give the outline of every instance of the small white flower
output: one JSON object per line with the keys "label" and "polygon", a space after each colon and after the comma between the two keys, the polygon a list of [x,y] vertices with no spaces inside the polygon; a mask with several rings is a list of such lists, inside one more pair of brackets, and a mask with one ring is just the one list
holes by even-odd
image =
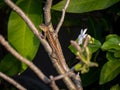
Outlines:
{"label": "small white flower", "polygon": [[78,43],[79,45],[83,43],[83,39],[88,35],[86,34],[85,34],[87,30],[88,29],[83,29],[85,30],[81,29],[81,31],[78,37]]}

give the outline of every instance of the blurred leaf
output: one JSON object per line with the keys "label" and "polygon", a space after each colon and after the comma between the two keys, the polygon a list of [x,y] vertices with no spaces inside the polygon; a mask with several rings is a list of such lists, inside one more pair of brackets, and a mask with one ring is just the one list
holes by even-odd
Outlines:
{"label": "blurred leaf", "polygon": [[7,55],[1,60],[0,65],[0,71],[10,76],[12,76],[20,72],[21,70],[21,64],[15,57],[10,54]]}
{"label": "blurred leaf", "polygon": [[100,76],[100,80],[99,83],[102,84],[103,84],[112,80],[118,75],[119,75],[120,71],[120,60],[111,60],[113,61],[109,61],[106,63],[105,64],[102,69],[101,72]]}
{"label": "blurred leaf", "polygon": [[116,58],[120,58],[120,51],[116,51],[114,54],[114,55]]}
{"label": "blurred leaf", "polygon": [[[81,13],[88,12],[92,11],[105,9],[120,1],[120,0],[71,0],[67,10],[67,12],[76,13]],[[62,0],[62,1],[52,7],[53,11],[54,10],[62,11],[63,7],[64,7],[66,0]]]}
{"label": "blurred leaf", "polygon": [[106,37],[106,41],[112,38],[115,38],[119,40],[120,38],[118,35],[114,34],[110,34]]}
{"label": "blurred leaf", "polygon": [[115,52],[116,50],[120,50],[120,37],[116,35],[112,34],[114,35],[108,35],[106,38],[106,40],[103,44],[101,48],[103,49],[101,50],[106,50],[111,52]]}
{"label": "blurred leaf", "polygon": [[120,88],[119,84],[117,84],[113,86],[109,89],[112,90],[120,90]]}
{"label": "blurred leaf", "polygon": [[[13,47],[22,55],[28,59],[32,60],[36,54],[37,51],[39,47],[39,41],[36,37],[31,31],[26,24],[15,12],[11,12],[9,19],[8,26],[8,40]],[[35,0],[37,1],[32,0],[26,1],[28,0],[18,0],[17,4],[27,15],[33,22],[36,25],[37,29],[39,25],[42,21],[42,7],[41,9],[42,4],[40,0]],[[21,67],[25,70],[26,69],[26,65],[23,64],[23,67]]]}
{"label": "blurred leaf", "polygon": [[[114,56],[115,56],[113,52],[107,52],[106,57],[108,60],[120,60],[120,56],[119,56],[119,58]],[[120,54],[119,55],[120,55]]]}

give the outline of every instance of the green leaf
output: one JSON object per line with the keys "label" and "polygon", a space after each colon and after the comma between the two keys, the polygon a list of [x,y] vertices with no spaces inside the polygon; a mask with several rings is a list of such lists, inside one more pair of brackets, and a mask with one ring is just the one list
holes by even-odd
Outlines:
{"label": "green leaf", "polygon": [[[14,12],[11,12],[9,19],[8,26],[8,40],[13,47],[22,55],[28,59],[32,60],[34,58],[39,47],[39,43],[40,43],[38,39],[36,37],[28,27],[24,21]],[[35,25],[37,28],[42,21],[42,4],[40,0],[35,0],[37,1],[31,0],[18,0],[17,4],[27,15],[32,21]],[[23,69],[26,69],[26,65],[23,64]]]}
{"label": "green leaf", "polygon": [[120,58],[120,51],[116,51],[114,54],[114,55],[116,58]]}
{"label": "green leaf", "polygon": [[[115,54],[113,52],[107,52],[106,57],[108,60],[120,60],[120,56],[119,56],[119,58],[115,56]],[[119,55],[120,55],[120,54]]]}
{"label": "green leaf", "polygon": [[120,88],[119,84],[117,84],[113,86],[109,89],[112,90],[120,90]]}
{"label": "green leaf", "polygon": [[106,40],[103,44],[101,48],[103,49],[101,50],[107,50],[111,52],[116,52],[116,50],[120,50],[120,37],[116,35],[112,34],[114,35],[108,35],[106,38]]}
{"label": "green leaf", "polygon": [[112,80],[118,75],[119,75],[120,71],[120,60],[111,60],[113,61],[109,61],[106,63],[105,64],[102,69],[101,71],[100,78],[100,82],[98,83],[103,84]]}
{"label": "green leaf", "polygon": [[88,47],[91,53],[93,53],[97,51],[101,46],[101,45],[100,41],[99,41],[92,37],[90,37],[90,40],[88,44]]}
{"label": "green leaf", "polygon": [[110,34],[106,37],[106,41],[112,38],[117,38],[119,41],[120,37],[118,35],[114,34]]}
{"label": "green leaf", "polygon": [[69,46],[68,48],[72,51],[70,52],[75,53],[73,54],[77,55],[77,51],[78,52],[74,46],[70,45]]}
{"label": "green leaf", "polygon": [[106,40],[103,44],[101,48],[103,49],[101,50],[105,50],[108,51],[106,55],[107,59],[110,60],[120,60],[120,55],[119,57],[120,53],[120,37],[118,35],[114,34],[111,34],[107,36],[106,39]]}
{"label": "green leaf", "polygon": [[12,76],[20,72],[21,72],[21,64],[15,57],[10,54],[7,55],[1,60],[0,65],[0,71],[10,76]]}
{"label": "green leaf", "polygon": [[[92,11],[105,9],[120,1],[120,0],[71,0],[69,5],[67,9],[67,12],[76,13],[81,13],[88,12]],[[62,10],[65,4],[66,0],[62,0],[62,1],[52,7],[53,10],[63,11]]]}

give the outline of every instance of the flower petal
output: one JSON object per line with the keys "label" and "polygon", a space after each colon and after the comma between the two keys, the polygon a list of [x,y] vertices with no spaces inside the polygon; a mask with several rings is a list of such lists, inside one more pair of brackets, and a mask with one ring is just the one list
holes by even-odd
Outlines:
{"label": "flower petal", "polygon": [[81,29],[81,32],[78,37],[78,43],[79,45],[83,43],[83,39],[85,38],[87,34],[85,34],[87,30],[88,29],[83,29],[85,30]]}

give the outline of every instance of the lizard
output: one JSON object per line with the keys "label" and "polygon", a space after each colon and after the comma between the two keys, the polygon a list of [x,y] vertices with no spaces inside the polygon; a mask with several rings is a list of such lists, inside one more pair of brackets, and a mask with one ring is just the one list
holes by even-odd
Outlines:
{"label": "lizard", "polygon": [[53,55],[56,54],[57,58],[54,59],[58,59],[60,64],[61,64],[61,65],[64,70],[64,67],[61,60],[62,60],[62,59],[59,53],[59,49],[58,48],[55,40],[52,34],[49,30],[47,25],[43,24],[42,23],[39,27],[41,28],[39,29],[43,29],[42,30],[45,34],[45,35],[47,38],[50,45],[52,49],[52,53],[51,56],[54,57]]}

